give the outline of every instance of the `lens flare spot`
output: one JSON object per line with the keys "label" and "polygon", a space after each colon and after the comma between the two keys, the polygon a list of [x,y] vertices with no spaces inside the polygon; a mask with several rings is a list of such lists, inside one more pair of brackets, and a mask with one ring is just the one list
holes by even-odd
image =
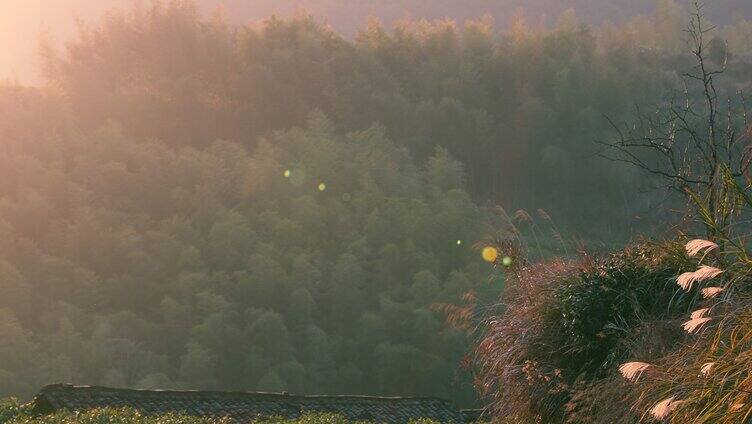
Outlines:
{"label": "lens flare spot", "polygon": [[285,178],[289,178],[290,177],[292,173],[291,170],[287,169],[288,170],[285,170],[283,174]]}
{"label": "lens flare spot", "polygon": [[459,238],[456,242],[457,245],[461,245],[462,244],[462,240],[459,240]]}
{"label": "lens flare spot", "polygon": [[327,187],[325,183],[320,183],[318,186],[318,190],[322,192],[326,190]]}
{"label": "lens flare spot", "polygon": [[513,263],[512,257],[506,256],[502,259],[502,265],[506,267],[510,267]]}
{"label": "lens flare spot", "polygon": [[482,251],[482,257],[486,262],[493,263],[497,260],[499,254],[497,249],[491,246],[486,246]]}

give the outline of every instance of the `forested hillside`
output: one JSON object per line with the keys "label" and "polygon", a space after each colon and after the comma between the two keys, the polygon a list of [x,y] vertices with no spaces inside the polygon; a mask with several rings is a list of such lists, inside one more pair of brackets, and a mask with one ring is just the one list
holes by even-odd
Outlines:
{"label": "forested hillside", "polygon": [[[571,9],[586,23],[597,25],[607,22],[623,23],[641,15],[662,14],[666,11],[690,5],[693,0],[423,0],[196,0],[198,10],[205,14],[219,13],[231,24],[249,24],[267,19],[273,15],[286,18],[302,11],[312,14],[348,38],[353,38],[369,19],[377,19],[389,26],[400,20],[449,19],[462,23],[469,19],[477,19],[487,15],[493,18],[501,29],[514,21],[514,17],[524,14],[533,25],[552,25],[560,14]],[[173,0],[44,0],[44,8],[33,2],[7,0],[0,3],[0,47],[4,50],[0,61],[0,79],[10,79],[36,85],[43,83],[39,72],[35,46],[40,37],[61,44],[74,35],[78,23],[96,25],[100,16],[111,10],[128,11],[133,4],[147,6],[154,1],[168,2]],[[713,0],[706,12],[709,18],[717,24],[724,26],[752,17],[752,4],[745,0]]]}
{"label": "forested hillside", "polygon": [[421,166],[414,165],[404,148],[395,147],[378,127],[347,135],[336,135],[332,122],[314,112],[305,127],[274,135],[251,154],[237,143],[217,141],[200,148],[129,139],[114,124],[71,139],[16,145],[3,159],[3,224],[2,299],[3,390],[27,394],[45,381],[79,381],[121,386],[286,390],[305,393],[364,392],[458,395],[449,384],[463,352],[464,336],[442,328],[442,320],[428,309],[432,302],[449,302],[485,280],[477,261],[468,261],[471,251],[455,241],[478,239],[483,215],[462,188],[462,166],[440,149]]}
{"label": "forested hillside", "polygon": [[[674,5],[684,7],[691,6],[692,0],[465,0],[461,1],[443,0],[388,0],[384,1],[314,0],[261,0],[250,3],[240,0],[200,0],[200,4],[207,10],[213,10],[219,4],[228,16],[249,20],[262,18],[275,13],[286,16],[302,8],[327,20],[334,28],[347,34],[356,33],[361,24],[370,18],[376,18],[388,23],[402,19],[453,19],[459,22],[488,15],[492,16],[501,24],[506,24],[509,18],[516,13],[523,13],[536,23],[552,24],[559,15],[570,9],[575,11],[588,24],[600,24],[607,21],[622,23],[640,15],[648,15]],[[744,0],[714,0],[707,10],[708,18],[721,25],[732,24],[736,19],[752,16],[752,4]]]}
{"label": "forested hillside", "polygon": [[[502,204],[509,209],[539,207],[556,211],[559,218],[577,226],[589,237],[610,230],[609,236],[624,235],[633,215],[648,212],[651,205],[632,202],[635,188],[625,170],[596,157],[598,150],[594,142],[613,135],[607,117],[618,120],[632,113],[636,104],[652,105],[667,87],[679,83],[675,70],[689,63],[682,50],[684,15],[681,9],[649,19],[638,19],[621,27],[585,28],[572,13],[562,15],[552,30],[531,29],[521,17],[510,30],[499,34],[491,22],[482,21],[460,26],[451,22],[402,24],[393,30],[374,24],[363,29],[352,43],[306,16],[287,21],[273,18],[258,28],[233,27],[217,19],[202,20],[190,5],[175,6],[141,11],[129,17],[115,15],[101,26],[87,29],[64,51],[44,62],[49,82],[64,96],[76,127],[87,132],[109,121],[118,122],[127,137],[158,139],[166,144],[202,147],[218,139],[233,140],[250,149],[271,132],[302,125],[312,110],[319,109],[342,131],[360,131],[376,123],[384,126],[386,136],[406,148],[421,163],[441,145],[466,166],[468,191],[479,201]],[[579,205],[594,193],[606,198],[584,212]],[[731,36],[747,40],[747,27],[742,25]],[[752,45],[739,42],[733,51],[745,53]],[[573,165],[586,162],[589,166],[570,172]],[[591,190],[570,190],[588,185]],[[611,218],[620,213],[619,225]]]}
{"label": "forested hillside", "polygon": [[[458,302],[468,291],[485,300],[497,297],[504,278],[495,278],[472,244],[490,234],[494,221],[490,206],[548,210],[563,230],[606,245],[618,244],[651,225],[647,217],[664,195],[645,193],[652,181],[625,167],[600,158],[597,142],[614,135],[608,117],[621,122],[638,106],[659,102],[662,89],[678,85],[678,71],[690,61],[681,52],[682,19],[640,18],[620,25],[584,26],[572,13],[563,14],[552,27],[531,29],[521,17],[503,32],[485,20],[459,25],[449,21],[406,23],[391,29],[372,23],[350,41],[307,15],[287,20],[272,18],[257,26],[235,26],[217,17],[203,18],[191,3],[177,2],[110,16],[83,30],[63,51],[42,48],[46,85],[40,89],[6,85],[0,89],[0,362],[0,394],[26,395],[53,381],[147,388],[192,388],[393,395],[436,395],[471,406],[475,394],[459,366],[468,344],[463,332],[446,327],[433,304]],[[749,87],[750,22],[717,31],[732,41],[728,80],[734,88]],[[724,57],[724,43],[713,43],[715,61]],[[658,22],[657,31],[642,30]]]}

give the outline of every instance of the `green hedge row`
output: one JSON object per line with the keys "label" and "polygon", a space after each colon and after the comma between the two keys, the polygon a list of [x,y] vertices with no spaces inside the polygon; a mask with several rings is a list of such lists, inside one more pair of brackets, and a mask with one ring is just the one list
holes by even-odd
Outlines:
{"label": "green hedge row", "polygon": [[[96,409],[82,413],[60,412],[53,415],[41,416],[33,416],[30,412],[29,406],[21,404],[17,399],[12,398],[0,401],[0,424],[154,424],[224,424],[233,422],[227,419],[212,419],[173,414],[157,416],[147,416],[136,410],[128,408],[117,409],[113,408]],[[263,424],[368,424],[364,422],[353,422],[340,415],[332,414],[309,414],[297,419],[271,418],[257,421],[254,423]],[[430,424],[435,422],[428,420],[411,421],[411,424]]]}

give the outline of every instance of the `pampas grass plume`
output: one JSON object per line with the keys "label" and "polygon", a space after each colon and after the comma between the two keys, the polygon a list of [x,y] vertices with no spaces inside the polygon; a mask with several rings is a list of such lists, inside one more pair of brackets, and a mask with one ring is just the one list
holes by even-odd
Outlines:
{"label": "pampas grass plume", "polygon": [[707,240],[701,239],[695,239],[687,243],[685,247],[686,251],[689,256],[695,256],[704,250],[706,254],[713,250],[717,249],[719,246],[715,243]]}
{"label": "pampas grass plume", "polygon": [[685,322],[682,326],[687,333],[692,334],[696,332],[701,329],[704,325],[712,319],[706,317],[704,318],[696,318],[689,321]]}
{"label": "pampas grass plume", "polygon": [[709,287],[701,289],[702,294],[705,299],[709,299],[713,298],[719,294],[723,291],[724,291],[724,288],[720,287]]}
{"label": "pampas grass plume", "polygon": [[685,290],[690,290],[692,286],[695,282],[699,282],[714,278],[725,271],[706,265],[702,265],[697,271],[682,273],[677,279],[677,284]]}
{"label": "pampas grass plume", "polygon": [[637,381],[644,371],[651,367],[652,365],[642,362],[629,362],[621,365],[619,368],[620,373],[628,380],[633,382]]}
{"label": "pampas grass plume", "polygon": [[662,420],[666,418],[675,408],[681,404],[681,401],[675,401],[675,397],[673,396],[663,400],[657,404],[652,408],[650,412],[652,416],[658,420]]}
{"label": "pampas grass plume", "polygon": [[711,308],[703,308],[692,312],[690,318],[694,320],[695,319],[703,318],[707,314],[710,309]]}

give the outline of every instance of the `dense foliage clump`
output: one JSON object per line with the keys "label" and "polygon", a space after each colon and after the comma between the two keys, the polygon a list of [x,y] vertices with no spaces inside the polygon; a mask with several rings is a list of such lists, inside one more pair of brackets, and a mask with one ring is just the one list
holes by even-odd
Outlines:
{"label": "dense foliage clump", "polygon": [[[104,408],[91,410],[79,413],[61,412],[49,415],[39,416],[34,415],[28,410],[28,406],[20,404],[16,399],[7,399],[0,402],[0,424],[231,424],[236,421],[221,418],[215,419],[205,418],[176,414],[170,414],[155,416],[145,415],[136,410],[125,408]],[[275,417],[260,419],[251,424],[368,424],[367,422],[351,421],[340,415],[334,414],[306,414],[296,419],[274,418]],[[410,424],[430,424],[435,422],[428,420],[410,421]]]}
{"label": "dense foliage clump", "polygon": [[590,378],[601,376],[611,371],[625,359],[629,348],[618,343],[643,321],[662,316],[672,316],[686,312],[693,303],[693,297],[678,290],[675,279],[678,274],[691,269],[692,265],[680,245],[671,243],[656,245],[636,245],[579,271],[578,275],[566,279],[554,288],[553,296],[557,306],[544,313],[549,321],[550,335],[560,338],[551,344],[566,354],[556,366],[571,376]]}
{"label": "dense foliage clump", "polygon": [[[634,356],[655,358],[672,349],[672,344],[683,338],[681,328],[677,325],[672,329],[667,324],[674,323],[696,303],[696,295],[685,294],[676,284],[675,277],[693,266],[680,245],[674,243],[654,244],[645,243],[636,245],[602,260],[585,257],[577,262],[556,259],[515,270],[503,296],[505,310],[501,316],[490,318],[484,338],[480,341],[477,352],[480,369],[480,388],[494,401],[493,406],[499,416],[517,416],[521,419],[542,419],[546,422],[586,422],[603,418],[603,411],[595,412],[599,396],[613,396],[620,382],[612,382],[620,364]],[[621,407],[611,402],[603,407],[611,414],[608,422],[636,419],[625,401]]]}

